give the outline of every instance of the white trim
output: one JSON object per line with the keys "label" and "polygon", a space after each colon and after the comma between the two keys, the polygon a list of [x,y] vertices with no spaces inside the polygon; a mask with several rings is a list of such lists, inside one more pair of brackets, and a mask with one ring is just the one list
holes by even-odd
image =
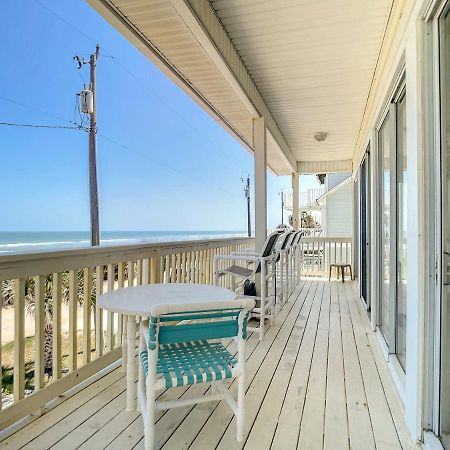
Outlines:
{"label": "white trim", "polygon": [[444,450],[440,440],[439,439],[433,432],[429,431],[425,431],[424,434],[424,439],[423,446],[424,450]]}
{"label": "white trim", "polygon": [[352,180],[352,177],[350,176],[346,178],[346,179],[339,183],[335,186],[327,191],[321,196],[315,200],[319,203],[324,200],[324,199],[330,195],[334,194],[334,193],[347,184]]}

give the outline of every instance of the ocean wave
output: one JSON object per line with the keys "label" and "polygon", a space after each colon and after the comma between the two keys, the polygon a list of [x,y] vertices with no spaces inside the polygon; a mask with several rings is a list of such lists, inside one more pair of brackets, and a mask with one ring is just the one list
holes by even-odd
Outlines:
{"label": "ocean wave", "polygon": [[[101,245],[111,246],[115,244],[134,243],[154,243],[193,240],[202,240],[235,237],[245,236],[245,233],[202,233],[194,232],[178,233],[171,234],[170,232],[166,234],[154,235],[147,235],[124,237],[107,237],[101,239]],[[0,243],[0,254],[11,253],[15,252],[38,251],[48,249],[64,249],[76,247],[87,247],[91,244],[89,239],[71,239],[35,242],[18,242]]]}

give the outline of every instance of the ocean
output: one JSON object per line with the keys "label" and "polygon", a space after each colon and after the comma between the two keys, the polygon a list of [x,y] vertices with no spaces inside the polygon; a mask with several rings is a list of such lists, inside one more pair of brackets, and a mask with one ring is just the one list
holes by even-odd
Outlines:
{"label": "ocean", "polygon": [[[4,232],[0,232],[0,254],[13,253],[36,252],[63,249],[86,247],[90,246],[90,236],[88,231],[21,231],[19,232],[8,231]],[[103,231],[101,234],[101,245],[118,245],[192,240],[215,239],[233,237],[246,237],[246,231],[200,231]]]}

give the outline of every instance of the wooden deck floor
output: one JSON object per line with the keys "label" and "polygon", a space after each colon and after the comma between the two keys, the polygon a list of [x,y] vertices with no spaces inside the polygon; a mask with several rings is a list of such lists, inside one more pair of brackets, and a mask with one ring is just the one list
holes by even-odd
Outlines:
{"label": "wooden deck floor", "polygon": [[[353,284],[310,279],[302,280],[295,293],[279,314],[274,325],[269,328],[262,343],[253,335],[249,337],[247,372],[246,422],[247,436],[242,446],[235,441],[235,422],[226,404],[214,403],[175,409],[159,414],[157,424],[158,446],[167,449],[270,449],[390,449],[415,448],[409,437],[403,419],[402,410],[387,369],[375,342]],[[3,448],[36,450],[41,449],[143,449],[143,426],[140,414],[125,411],[125,382],[121,370],[117,369],[95,382],[5,440],[0,444]],[[177,388],[162,394],[163,399],[187,396],[196,396],[206,391],[207,385],[196,385],[189,388]]]}

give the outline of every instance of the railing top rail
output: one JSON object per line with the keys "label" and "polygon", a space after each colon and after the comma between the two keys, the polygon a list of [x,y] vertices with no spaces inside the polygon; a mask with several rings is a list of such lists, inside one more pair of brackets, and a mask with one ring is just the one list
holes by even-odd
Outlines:
{"label": "railing top rail", "polygon": [[85,268],[149,258],[171,254],[205,250],[243,243],[247,243],[255,238],[240,237],[238,238],[229,238],[167,242],[159,243],[145,243],[126,245],[90,247],[65,250],[10,254],[0,255],[0,280],[19,278]]}
{"label": "railing top rail", "polygon": [[326,242],[335,243],[352,243],[352,238],[350,237],[333,237],[313,236],[306,236],[301,238],[300,243],[303,242],[321,242],[328,243]]}

